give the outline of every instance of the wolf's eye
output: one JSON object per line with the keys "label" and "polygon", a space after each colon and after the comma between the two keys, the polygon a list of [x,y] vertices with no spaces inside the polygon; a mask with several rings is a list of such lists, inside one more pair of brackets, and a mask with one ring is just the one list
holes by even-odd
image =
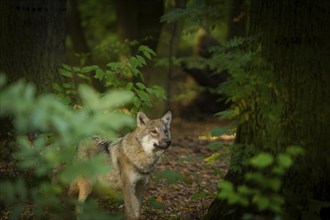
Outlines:
{"label": "wolf's eye", "polygon": [[150,133],[154,135],[157,135],[158,134],[157,130],[152,130]]}

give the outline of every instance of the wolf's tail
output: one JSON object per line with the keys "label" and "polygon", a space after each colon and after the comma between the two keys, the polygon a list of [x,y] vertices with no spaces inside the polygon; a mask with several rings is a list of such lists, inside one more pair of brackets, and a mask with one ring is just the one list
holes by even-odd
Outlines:
{"label": "wolf's tail", "polygon": [[101,138],[97,137],[93,137],[92,139],[96,144],[96,145],[100,147],[108,154],[110,154],[110,152],[109,148],[112,142],[107,140],[105,140]]}

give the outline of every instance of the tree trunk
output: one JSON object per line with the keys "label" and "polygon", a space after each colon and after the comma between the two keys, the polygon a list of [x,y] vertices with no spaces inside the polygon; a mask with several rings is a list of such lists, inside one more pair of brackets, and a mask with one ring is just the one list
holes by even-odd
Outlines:
{"label": "tree trunk", "polygon": [[[194,108],[198,110],[198,112],[210,114],[214,114],[220,111],[223,111],[228,108],[230,104],[226,102],[227,97],[222,94],[216,94],[208,89],[206,89],[199,93],[192,103],[185,107],[182,113],[183,116],[190,112]],[[187,73],[195,80],[197,84],[205,88],[215,89],[221,84],[225,82],[228,77],[228,71],[224,71],[220,73],[215,72],[209,68],[193,68],[189,67],[189,63],[182,62],[181,65],[182,69]],[[196,57],[210,58],[213,54],[209,51],[213,47],[220,47],[221,45],[219,41],[206,31],[204,27],[200,27],[196,34],[196,38],[195,43],[193,49],[193,56]]]}
{"label": "tree trunk", "polygon": [[[86,54],[90,53],[90,49],[86,40],[84,31],[81,25],[80,12],[79,12],[77,0],[68,0],[67,3],[67,20],[66,18],[67,24],[67,32],[69,36],[71,39],[73,47],[75,53],[82,54]],[[87,65],[91,65],[92,61],[87,61]],[[88,58],[90,59],[90,54]]]}
{"label": "tree trunk", "polygon": [[[272,144],[257,134],[262,129],[255,127],[256,123],[250,120],[248,124],[239,128],[237,141],[242,144],[254,143],[260,149],[266,142],[275,147],[271,150],[276,153],[291,145],[301,145],[305,150],[305,156],[297,161],[284,179],[282,190],[286,199],[286,213],[293,219],[303,219],[303,211],[310,209],[312,200],[329,201],[330,195],[329,187],[330,177],[330,165],[329,161],[330,149],[328,138],[330,134],[328,127],[330,119],[330,73],[329,59],[330,55],[330,32],[328,18],[330,11],[330,4],[326,1],[271,1],[253,0],[251,8],[250,34],[262,33],[261,47],[263,56],[274,66],[274,71],[278,85],[282,85],[283,91],[279,91],[283,99],[277,101],[284,104],[283,114],[279,120],[283,136],[279,136],[272,139]],[[206,219],[239,219],[244,210],[239,207],[230,206],[224,201],[216,199],[210,207]],[[241,183],[239,176],[230,169],[225,178],[237,185]],[[232,214],[228,214],[228,210],[235,210]],[[314,212],[320,212],[321,207]],[[290,196],[285,193],[290,191]],[[322,217],[322,210],[319,215]]]}
{"label": "tree trunk", "polygon": [[[169,58],[169,64],[167,68],[161,67],[157,67],[152,69],[152,73],[150,70],[145,75],[146,81],[149,86],[156,85],[160,86],[165,89],[169,100],[171,96],[170,91],[170,82],[172,74],[173,68],[172,62],[172,58],[176,56],[179,41],[182,30],[183,22],[181,21],[177,21],[173,23],[167,23],[163,24],[160,35],[156,51],[157,58]],[[153,107],[149,113],[152,117],[166,112],[169,108],[168,101],[161,100],[156,98],[153,102]],[[175,8],[181,8],[185,7],[186,0],[176,0],[173,4],[169,4],[165,10],[168,11],[172,10]]]}
{"label": "tree trunk", "polygon": [[[121,0],[116,0],[115,3],[117,15],[117,28],[118,36],[121,41],[127,40],[131,41],[136,40],[140,46],[140,44],[149,46],[151,49],[156,50],[158,42],[161,29],[160,21],[160,16],[163,16],[164,5],[163,1],[159,0],[145,0],[141,1]],[[138,45],[132,47],[130,52],[135,53]]]}
{"label": "tree trunk", "polygon": [[117,18],[117,33],[119,40],[123,42],[126,40],[132,41],[133,40],[137,40],[138,23],[137,14],[138,14],[137,10],[138,2],[136,1],[129,1],[131,0],[126,1],[116,0],[115,3],[116,12]]}
{"label": "tree trunk", "polygon": [[[66,0],[33,0],[29,1],[23,0],[1,0],[0,3],[0,65],[0,72],[4,72],[7,76],[7,80],[11,83],[22,78],[35,84],[39,92],[48,92],[52,90],[52,83],[60,81],[60,76],[57,71],[62,64],[64,52],[65,20]],[[5,118],[0,118],[1,127],[0,132],[0,136],[7,137],[8,133],[13,130],[9,119]]]}
{"label": "tree trunk", "polygon": [[[125,42],[125,40],[136,41],[131,47],[130,45],[129,51],[126,51],[119,55],[119,59],[124,61],[128,58],[126,56],[136,55],[135,54],[137,51],[139,45],[145,45],[156,51],[159,43],[162,26],[160,23],[160,18],[164,12],[164,2],[160,0],[144,0],[140,1],[122,0],[116,0],[117,26],[117,31],[120,42]],[[154,68],[149,66],[144,67],[142,71],[144,74],[148,85],[148,76],[155,73]],[[133,78],[132,81],[137,81],[140,79]],[[158,112],[157,116],[162,113]]]}
{"label": "tree trunk", "polygon": [[1,0],[1,29],[0,70],[6,73],[7,77],[10,82],[23,78],[34,83],[40,92],[51,91],[53,83],[59,80],[58,70],[63,61],[65,29],[65,22],[66,0],[49,0],[45,1],[37,0],[30,1],[20,0],[10,1],[12,0]]}
{"label": "tree trunk", "polygon": [[233,0],[231,4],[228,26],[228,39],[231,39],[235,37],[242,37],[246,36],[246,31],[247,15],[245,3],[247,1],[243,0]]}
{"label": "tree trunk", "polygon": [[[328,27],[328,16],[330,12],[330,3],[321,0],[315,1],[310,0],[308,1],[298,1],[282,3],[278,1],[272,1],[270,5],[263,1],[255,1],[260,5],[259,9],[251,14],[260,16],[251,17],[252,23],[256,24],[253,28],[254,33],[263,30],[262,44],[264,47],[263,53],[266,59],[272,63],[275,68],[277,80],[283,84],[288,92],[288,99],[281,100],[285,105],[285,113],[282,118],[285,121],[283,143],[284,146],[303,143],[306,152],[306,156],[304,164],[298,164],[304,168],[297,173],[298,179],[309,184],[300,185],[294,187],[289,185],[297,193],[301,193],[298,191],[310,192],[312,197],[320,199],[330,199],[330,192],[326,187],[330,181],[330,164],[327,157],[330,152],[330,146],[327,140],[330,134],[330,130],[327,129],[330,119],[330,91],[329,87],[330,83],[330,67],[329,63],[330,51],[330,30]],[[308,182],[313,179],[313,183]]]}
{"label": "tree trunk", "polygon": [[[80,13],[77,0],[67,0],[67,15],[66,19],[67,29],[67,36],[71,38],[72,46],[73,44],[73,49],[75,54],[79,54],[79,56],[69,62],[73,65],[80,65],[80,64],[88,66],[89,65],[93,65],[93,59],[90,48],[86,39],[84,30],[81,24],[81,20]],[[88,73],[88,77],[90,78],[90,81],[94,88],[95,88],[99,91],[104,91],[104,87],[102,83],[94,77],[94,73]]]}

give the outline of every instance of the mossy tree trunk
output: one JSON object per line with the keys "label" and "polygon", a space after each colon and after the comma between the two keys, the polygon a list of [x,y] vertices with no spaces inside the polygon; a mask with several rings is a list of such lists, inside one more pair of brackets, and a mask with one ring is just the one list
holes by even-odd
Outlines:
{"label": "mossy tree trunk", "polygon": [[253,32],[263,31],[262,44],[264,57],[274,65],[277,80],[284,86],[287,92],[286,98],[281,100],[285,107],[282,119],[284,123],[283,130],[283,146],[294,145],[302,145],[305,149],[306,153],[304,161],[299,161],[297,173],[290,173],[296,177],[299,184],[295,186],[293,179],[287,179],[289,189],[299,195],[322,200],[330,198],[330,192],[328,186],[330,179],[330,162],[328,158],[330,151],[330,145],[327,140],[330,135],[330,129],[328,129],[330,118],[330,65],[329,61],[330,53],[330,33],[329,24],[330,2],[320,0],[316,1],[307,0],[305,1],[289,1],[284,3],[279,1],[271,1],[271,4],[263,1],[256,1],[260,7],[251,7],[257,9],[251,14],[258,15],[251,18],[251,23],[256,25],[251,27]]}
{"label": "mossy tree trunk", "polygon": [[[251,6],[250,34],[262,33],[261,48],[263,56],[273,65],[277,85],[281,85],[283,90],[279,91],[281,99],[272,101],[282,103],[283,113],[278,120],[281,131],[277,137],[275,131],[271,140],[267,139],[262,134],[263,128],[256,125],[268,122],[257,122],[252,120],[238,129],[237,142],[241,144],[253,144],[261,150],[265,144],[272,145],[271,151],[275,154],[283,150],[289,145],[298,145],[303,147],[306,155],[299,159],[283,180],[282,191],[286,199],[286,214],[293,219],[302,219],[310,207],[311,201],[329,201],[330,195],[329,187],[330,177],[330,164],[329,160],[330,148],[328,138],[330,134],[329,124],[330,118],[330,65],[329,61],[330,53],[330,32],[328,19],[330,12],[330,2],[320,0],[316,1],[307,0],[303,1],[271,1],[253,0]],[[205,219],[239,219],[244,211],[241,207],[235,207],[219,199],[215,199],[211,206]],[[239,175],[230,169],[225,178],[237,185],[242,183],[243,174]],[[320,206],[315,212],[320,211]]]}

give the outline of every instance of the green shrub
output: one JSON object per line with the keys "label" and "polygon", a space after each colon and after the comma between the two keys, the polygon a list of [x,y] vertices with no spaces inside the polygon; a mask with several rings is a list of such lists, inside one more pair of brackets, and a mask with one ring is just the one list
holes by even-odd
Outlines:
{"label": "green shrub", "polygon": [[[95,135],[100,135],[110,139],[114,139],[122,128],[133,125],[133,118],[117,109],[128,104],[133,100],[133,92],[125,90],[113,90],[101,95],[86,85],[79,86],[78,92],[82,108],[76,109],[68,105],[55,95],[51,94],[36,95],[35,87],[31,84],[19,81],[9,86],[5,86],[5,77],[1,74],[0,81],[0,117],[11,117],[15,128],[16,142],[12,156],[20,170],[20,177],[13,179],[2,179],[0,183],[1,193],[0,199],[6,210],[9,218],[16,219],[29,215],[45,219],[73,218],[74,212],[70,211],[69,206],[74,204],[75,199],[70,199],[65,196],[68,183],[81,174],[91,177],[106,171],[101,165],[102,158],[96,158],[77,164],[73,162],[76,148],[80,141]],[[88,215],[92,218],[97,218],[105,215],[96,209],[96,206],[89,206]]]}
{"label": "green shrub", "polygon": [[229,204],[238,204],[245,207],[250,206],[255,206],[259,213],[267,211],[277,214],[281,214],[285,199],[281,192],[282,178],[292,165],[295,158],[303,153],[302,147],[292,146],[286,149],[286,151],[276,156],[266,152],[260,152],[248,160],[248,163],[250,167],[248,172],[245,173],[244,178],[244,184],[236,185],[235,186],[229,181],[224,180],[219,182],[219,186],[220,190],[218,194],[219,198],[227,200]]}
{"label": "green shrub", "polygon": [[[257,214],[277,218],[281,216],[285,200],[282,190],[283,179],[293,164],[298,155],[303,154],[303,148],[298,146],[287,147],[281,127],[286,123],[280,119],[284,111],[283,103],[277,100],[285,100],[285,89],[277,82],[272,67],[262,57],[260,52],[258,36],[246,38],[235,38],[221,47],[216,47],[212,49],[213,54],[211,58],[202,62],[206,66],[220,73],[226,70],[230,73],[225,83],[221,84],[214,92],[226,95],[232,104],[231,108],[216,115],[224,119],[228,119],[232,122],[228,127],[213,129],[212,134],[216,136],[237,133],[240,142],[227,147],[232,151],[230,171],[243,176],[240,184],[235,185],[231,182],[226,180],[220,180],[218,198],[225,200],[230,204],[246,207],[246,210],[254,210],[255,213],[244,213],[246,219],[253,218],[253,214]],[[240,134],[236,127],[248,126],[249,134]],[[218,142],[208,146],[214,150],[220,150],[224,145]]]}
{"label": "green shrub", "polygon": [[69,103],[74,104],[80,104],[80,100],[77,95],[77,80],[83,81],[87,83],[91,83],[88,75],[93,75],[96,79],[103,83],[106,89],[123,89],[131,91],[134,95],[132,102],[132,105],[128,106],[131,113],[135,113],[139,110],[148,107],[152,107],[151,96],[154,96],[161,99],[166,99],[166,95],[164,89],[159,86],[148,87],[143,83],[144,81],[143,75],[139,69],[147,64],[147,60],[151,60],[154,55],[155,57],[155,52],[148,47],[141,45],[138,49],[137,54],[128,58],[123,62],[109,62],[104,69],[98,65],[84,66],[83,63],[79,66],[72,66],[63,64],[60,72],[67,80],[67,82],[60,85],[58,84],[54,84],[54,88],[57,94],[58,94]]}

